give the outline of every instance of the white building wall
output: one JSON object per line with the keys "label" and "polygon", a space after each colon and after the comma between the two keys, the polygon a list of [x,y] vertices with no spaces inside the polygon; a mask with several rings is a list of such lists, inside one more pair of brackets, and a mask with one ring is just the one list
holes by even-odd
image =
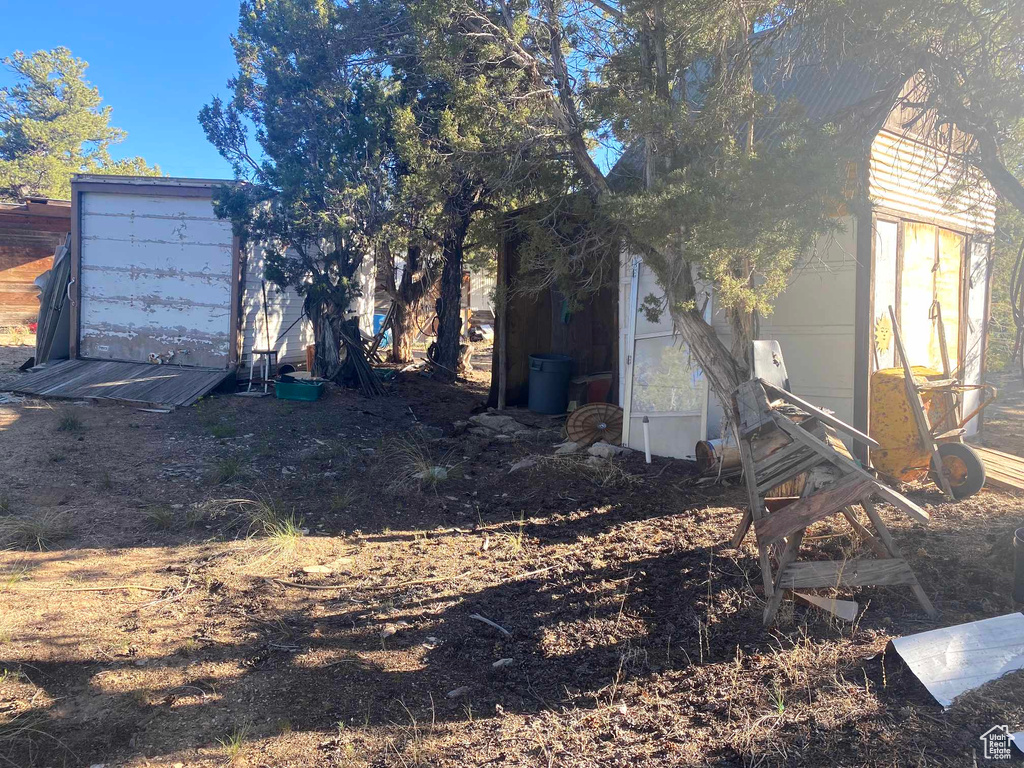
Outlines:
{"label": "white building wall", "polygon": [[112,193],[89,191],[81,193],[80,356],[85,358],[170,363],[187,366],[228,367],[231,352],[232,266],[232,232],[230,222],[218,220],[208,198],[147,195],[143,185],[137,193]]}
{"label": "white building wall", "polygon": [[[266,262],[263,246],[257,245],[249,248],[246,261],[245,282],[242,304],[243,362],[248,362],[253,348],[264,349],[269,348],[277,351],[279,363],[300,363],[306,360],[306,347],[315,343],[312,327],[308,317],[303,316],[303,297],[292,288],[285,289],[264,278]],[[373,258],[366,257],[356,275],[363,293],[353,301],[352,310],[358,313],[362,332],[369,334],[373,331],[374,292],[376,272]],[[263,285],[266,289],[266,312],[264,312]]]}
{"label": "white building wall", "polygon": [[[856,219],[847,215],[842,222],[844,231],[821,239],[796,267],[787,290],[777,300],[775,310],[770,316],[761,318],[759,338],[780,342],[794,393],[835,412],[839,418],[851,424],[853,420],[856,280]],[[698,440],[722,437],[722,408],[701,377],[693,379],[693,397],[707,397],[707,418],[702,424],[694,408],[684,429],[677,433],[669,452],[660,455],[692,456],[694,445],[683,445]],[[632,266],[629,256],[623,255],[620,276],[620,402],[624,403],[628,388],[630,342]],[[731,336],[724,313],[714,308],[711,321],[724,345],[731,346]],[[650,276],[639,281],[639,304],[647,294],[663,295]],[[637,336],[658,330],[644,319],[640,313],[637,320]],[[685,346],[677,341],[678,356],[686,355]],[[660,323],[669,322],[666,314]]]}

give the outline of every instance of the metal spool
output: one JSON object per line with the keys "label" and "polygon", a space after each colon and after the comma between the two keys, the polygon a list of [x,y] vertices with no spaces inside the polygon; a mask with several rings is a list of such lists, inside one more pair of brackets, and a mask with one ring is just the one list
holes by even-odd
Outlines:
{"label": "metal spool", "polygon": [[569,440],[585,445],[600,441],[616,444],[620,442],[622,437],[623,411],[617,406],[606,403],[594,403],[578,408],[569,415],[566,422],[566,433]]}

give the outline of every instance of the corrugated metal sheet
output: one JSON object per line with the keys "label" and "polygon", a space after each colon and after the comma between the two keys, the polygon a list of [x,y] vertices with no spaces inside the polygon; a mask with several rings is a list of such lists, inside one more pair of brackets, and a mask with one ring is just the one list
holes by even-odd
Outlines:
{"label": "corrugated metal sheet", "polygon": [[138,195],[88,191],[81,194],[80,357],[147,362],[154,357],[180,365],[226,368],[229,363],[231,347],[232,265],[232,225],[215,217],[210,199],[172,196],[149,197],[141,183]]}
{"label": "corrugated metal sheet", "polygon": [[55,363],[8,383],[6,391],[57,399],[86,399],[108,400],[145,405],[172,406],[189,406],[231,375],[229,371],[120,361],[106,361],[73,359]]}
{"label": "corrugated metal sheet", "polygon": [[964,171],[955,160],[909,136],[905,137],[884,129],[872,141],[869,166],[869,195],[875,205],[896,211],[908,217],[934,221],[945,227],[963,232],[993,232],[995,225],[995,197],[986,181],[975,173],[973,182],[954,198],[949,191]]}

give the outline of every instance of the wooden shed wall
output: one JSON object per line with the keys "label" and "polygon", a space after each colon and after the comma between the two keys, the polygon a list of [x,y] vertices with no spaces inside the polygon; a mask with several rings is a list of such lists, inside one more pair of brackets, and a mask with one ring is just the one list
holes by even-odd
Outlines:
{"label": "wooden shed wall", "polygon": [[0,326],[17,325],[37,320],[39,310],[38,293],[34,281],[51,267],[54,253],[70,230],[70,205],[57,201],[30,201],[24,204],[0,205]]}
{"label": "wooden shed wall", "polygon": [[[573,376],[605,372],[613,372],[612,397],[617,393],[618,359],[617,326],[618,301],[617,286],[612,282],[599,290],[582,309],[572,313],[568,323],[562,322],[563,295],[554,288],[535,294],[524,294],[509,290],[505,308],[506,350],[508,363],[506,397],[506,405],[524,405],[528,400],[529,355],[542,353],[565,354],[573,358]],[[499,250],[496,280],[500,291],[513,284],[519,272],[518,241],[509,236]],[[496,406],[500,369],[499,357],[501,325],[500,319],[496,327],[489,405]],[[500,314],[500,306],[495,309]]]}

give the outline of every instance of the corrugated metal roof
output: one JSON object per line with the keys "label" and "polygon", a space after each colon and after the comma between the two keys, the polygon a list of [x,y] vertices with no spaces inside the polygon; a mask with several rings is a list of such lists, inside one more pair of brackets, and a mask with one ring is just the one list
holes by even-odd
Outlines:
{"label": "corrugated metal roof", "polygon": [[225,179],[214,179],[179,177],[153,176],[129,176],[98,174],[75,174],[72,178],[73,182],[103,183],[112,184],[128,184],[140,186],[195,187],[207,187],[211,188],[219,186],[237,184],[237,181]]}

